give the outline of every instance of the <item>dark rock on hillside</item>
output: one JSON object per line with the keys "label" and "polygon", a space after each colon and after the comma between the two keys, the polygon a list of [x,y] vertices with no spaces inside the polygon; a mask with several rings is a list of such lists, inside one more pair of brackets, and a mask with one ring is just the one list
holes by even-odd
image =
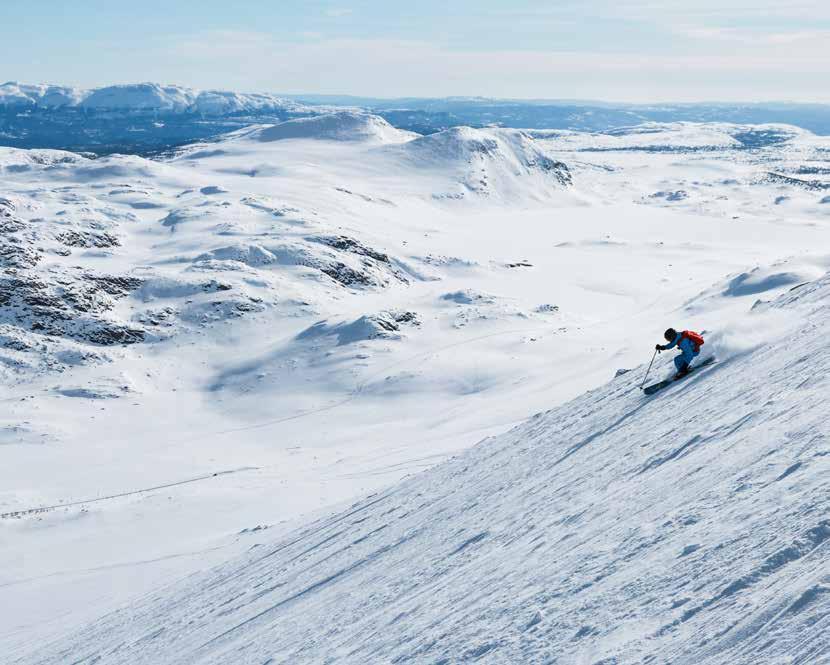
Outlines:
{"label": "dark rock on hillside", "polygon": [[344,286],[373,286],[374,280],[367,274],[354,269],[340,262],[333,262],[328,264],[324,264],[317,266],[319,270],[337,282]]}
{"label": "dark rock on hillside", "polygon": [[102,232],[82,231],[70,230],[59,234],[57,238],[60,242],[69,247],[88,248],[108,248],[120,246],[120,242],[118,238],[110,233]]}
{"label": "dark rock on hillside", "polygon": [[324,236],[307,238],[313,242],[318,242],[329,246],[338,250],[369,257],[377,261],[388,263],[390,262],[388,255],[373,249],[348,236],[341,235],[339,236]]}
{"label": "dark rock on hillside", "polygon": [[18,238],[10,237],[8,239],[0,240],[0,268],[9,269],[23,269],[35,267],[41,260],[42,254],[32,247],[22,244]]}
{"label": "dark rock on hillside", "polygon": [[778,173],[768,172],[763,178],[763,182],[787,185],[797,187],[811,191],[819,191],[830,190],[830,183],[817,180],[807,180],[783,175]]}
{"label": "dark rock on hillside", "polygon": [[84,275],[85,279],[95,284],[102,290],[108,294],[117,298],[124,297],[130,292],[141,287],[144,281],[138,278],[125,276],[101,275],[88,273]]}
{"label": "dark rock on hillside", "polygon": [[126,291],[112,289],[113,283],[130,284],[129,278],[113,278],[109,276],[75,275],[68,273],[51,272],[49,282],[31,274],[20,277],[0,277],[0,319],[19,328],[55,337],[59,337],[105,345],[137,342],[144,340],[144,331],[107,319],[105,315],[113,309],[115,299],[126,295]]}

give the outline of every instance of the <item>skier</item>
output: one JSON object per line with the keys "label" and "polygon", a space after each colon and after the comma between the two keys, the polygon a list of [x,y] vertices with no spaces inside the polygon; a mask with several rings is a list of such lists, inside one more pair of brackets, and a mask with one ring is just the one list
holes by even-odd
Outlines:
{"label": "skier", "polygon": [[675,378],[681,378],[687,374],[690,370],[690,363],[700,354],[700,348],[704,343],[703,337],[699,334],[693,331],[683,331],[679,333],[671,327],[665,331],[664,336],[668,343],[664,345],[656,344],[656,351],[663,351],[671,349],[677,346],[681,353],[674,358],[674,362],[677,369],[677,373]]}

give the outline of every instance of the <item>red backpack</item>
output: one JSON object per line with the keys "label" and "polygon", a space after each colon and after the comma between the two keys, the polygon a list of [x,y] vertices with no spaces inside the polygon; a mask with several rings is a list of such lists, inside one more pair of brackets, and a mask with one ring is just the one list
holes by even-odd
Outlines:
{"label": "red backpack", "polygon": [[693,343],[694,347],[694,352],[699,353],[701,346],[705,343],[703,337],[696,332],[686,330],[681,333],[681,339],[689,339]]}

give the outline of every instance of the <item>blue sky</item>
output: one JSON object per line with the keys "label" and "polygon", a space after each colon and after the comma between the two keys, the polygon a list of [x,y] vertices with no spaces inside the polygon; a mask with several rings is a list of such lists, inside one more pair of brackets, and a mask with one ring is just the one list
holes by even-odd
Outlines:
{"label": "blue sky", "polygon": [[561,1],[425,0],[398,2],[372,0],[314,1],[144,0],[127,3],[98,0],[0,0],[0,24],[6,27],[0,45],[0,79],[89,86],[152,80],[201,87],[289,93],[355,94],[385,97],[467,95],[502,97],[638,101],[769,100],[830,101],[827,81],[830,59],[830,2],[754,0],[683,0],[605,0]]}

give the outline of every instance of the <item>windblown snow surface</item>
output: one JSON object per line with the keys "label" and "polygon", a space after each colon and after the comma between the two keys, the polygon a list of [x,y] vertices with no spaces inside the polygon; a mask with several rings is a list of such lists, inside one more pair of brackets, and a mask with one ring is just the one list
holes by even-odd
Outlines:
{"label": "windblown snow surface", "polygon": [[[364,113],[341,112],[272,126],[255,126],[154,160],[121,155],[98,158],[58,151],[0,149],[0,377],[4,390],[0,429],[0,649],[5,663],[201,663],[457,663],[826,663],[827,578],[825,352],[830,143],[787,125],[651,124],[602,134],[458,128],[421,138]],[[668,325],[703,330],[718,362],[648,400],[637,391],[654,344]],[[661,356],[651,378],[670,373],[670,359]]]}
{"label": "windblown snow surface", "polygon": [[830,364],[822,331],[827,329],[830,277],[824,277],[753,311],[732,338],[717,338],[718,361],[649,400],[638,391],[642,372],[628,373],[555,409],[537,415],[503,435],[486,439],[464,454],[208,572],[196,574],[98,622],[33,657],[31,662],[124,663],[556,663],[830,663],[830,518],[827,511],[830,452],[826,411]]}

